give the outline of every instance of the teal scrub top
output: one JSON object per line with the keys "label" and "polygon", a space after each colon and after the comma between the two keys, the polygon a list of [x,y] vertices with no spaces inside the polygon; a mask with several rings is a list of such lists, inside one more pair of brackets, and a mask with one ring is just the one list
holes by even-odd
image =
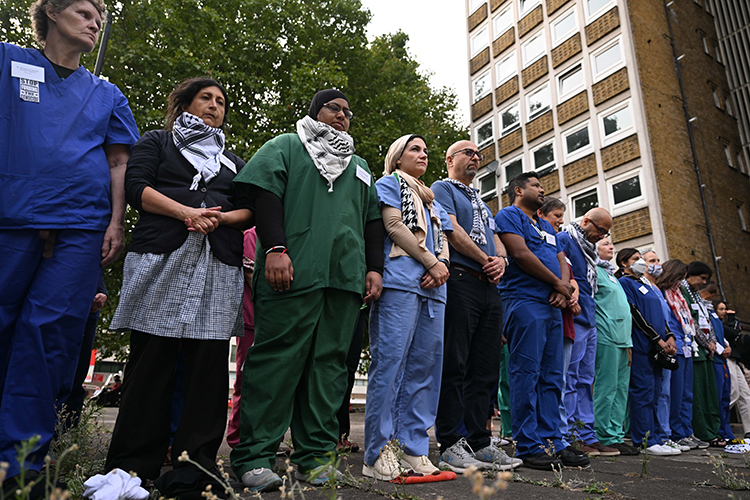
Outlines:
{"label": "teal scrub top", "polygon": [[[354,154],[346,170],[333,182],[333,191],[329,192],[327,182],[320,174],[297,134],[284,134],[266,142],[234,179],[240,189],[253,185],[271,192],[281,199],[284,210],[284,228],[287,240],[287,250],[295,270],[289,291],[275,292],[265,280],[265,256],[262,241],[258,238],[252,288],[254,297],[262,297],[267,300],[279,299],[303,294],[322,288],[334,288],[363,295],[366,275],[364,232],[366,222],[381,218],[375,184],[366,161]],[[279,258],[279,253],[270,253],[267,258]]]}
{"label": "teal scrub top", "polygon": [[597,344],[614,346],[623,348],[632,347],[632,319],[629,302],[623,289],[617,279],[610,275],[602,268],[597,266],[598,291],[595,293],[597,338]]}

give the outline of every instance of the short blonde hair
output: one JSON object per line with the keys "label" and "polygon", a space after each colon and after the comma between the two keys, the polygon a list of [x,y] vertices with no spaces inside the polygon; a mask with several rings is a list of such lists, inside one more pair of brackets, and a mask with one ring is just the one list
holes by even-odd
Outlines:
{"label": "short blonde hair", "polygon": [[[79,0],[38,0],[30,6],[29,11],[31,18],[33,31],[37,42],[43,47],[45,44],[48,31],[48,27],[49,19],[47,15],[47,6],[51,7],[57,13],[61,12]],[[92,4],[96,8],[103,20],[104,20],[106,12],[106,6],[102,0],[85,0]]]}

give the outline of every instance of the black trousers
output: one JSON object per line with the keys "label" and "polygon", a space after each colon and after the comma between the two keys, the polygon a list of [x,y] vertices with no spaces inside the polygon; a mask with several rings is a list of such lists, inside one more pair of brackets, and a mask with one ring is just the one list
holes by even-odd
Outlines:
{"label": "black trousers", "polygon": [[361,309],[357,325],[350,346],[346,361],[347,368],[348,382],[347,389],[341,406],[337,414],[337,418],[339,425],[339,431],[338,438],[348,439],[350,431],[350,419],[349,410],[351,394],[355,379],[356,372],[360,361],[366,320],[369,316],[370,308]]}
{"label": "black trousers", "polygon": [[464,436],[473,450],[477,451],[489,445],[491,432],[486,429],[489,402],[496,393],[498,384],[503,315],[502,302],[496,286],[480,280],[466,272],[451,268],[447,286],[447,298],[445,316],[443,370],[436,425],[436,432],[442,453]]}
{"label": "black trousers", "polygon": [[175,368],[179,346],[183,349],[185,357],[184,378],[184,407],[174,438],[172,451],[174,468],[184,467],[190,464],[176,460],[183,451],[187,451],[191,459],[209,469],[213,468],[226,425],[229,383],[228,378],[229,340],[202,340],[169,338],[133,331],[131,335],[130,355],[124,372],[121,406],[115,426],[106,462],[106,471],[116,468],[135,472],[143,479],[158,478],[169,444],[171,411]]}

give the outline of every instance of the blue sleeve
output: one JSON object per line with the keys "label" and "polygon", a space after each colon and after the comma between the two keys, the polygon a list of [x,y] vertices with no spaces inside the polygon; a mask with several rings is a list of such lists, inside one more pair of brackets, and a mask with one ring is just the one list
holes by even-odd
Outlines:
{"label": "blue sleeve", "polygon": [[455,216],[457,215],[454,201],[450,186],[445,181],[436,181],[431,187],[436,199],[448,214]]}
{"label": "blue sleeve", "polygon": [[506,207],[498,212],[495,218],[496,225],[499,233],[511,233],[519,235],[525,239],[525,236],[523,231],[522,222],[517,215],[516,211],[511,209],[511,207]]}
{"label": "blue sleeve", "polygon": [[400,187],[396,177],[391,174],[380,179],[376,182],[376,186],[379,205],[387,205],[400,210],[402,209],[401,200]]}
{"label": "blue sleeve", "polygon": [[629,282],[630,278],[624,277],[624,276],[618,279],[627,297],[628,301],[632,306],[636,304],[634,293],[634,289]]}
{"label": "blue sleeve", "polygon": [[563,251],[567,255],[571,255],[570,247],[572,243],[572,239],[568,233],[564,231],[560,231],[556,236],[557,247],[558,251]]}
{"label": "blue sleeve", "polygon": [[434,200],[433,205],[438,212],[438,216],[440,219],[442,228],[444,232],[453,231],[452,223],[448,214],[439,202],[435,201]]}
{"label": "blue sleeve", "polygon": [[134,145],[140,137],[139,132],[127,100],[117,87],[113,85],[114,89],[113,100],[113,108],[108,125],[107,134],[105,141],[105,145],[116,144],[124,144],[130,146]]}

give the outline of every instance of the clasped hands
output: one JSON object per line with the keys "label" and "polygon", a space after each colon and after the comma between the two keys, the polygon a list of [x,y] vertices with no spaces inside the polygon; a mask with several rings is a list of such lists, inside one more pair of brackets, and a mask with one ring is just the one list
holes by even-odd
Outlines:
{"label": "clasped hands", "polygon": [[223,221],[224,215],[221,211],[221,206],[205,208],[190,208],[188,211],[188,216],[183,220],[189,231],[196,232],[203,234],[207,234],[215,230]]}

